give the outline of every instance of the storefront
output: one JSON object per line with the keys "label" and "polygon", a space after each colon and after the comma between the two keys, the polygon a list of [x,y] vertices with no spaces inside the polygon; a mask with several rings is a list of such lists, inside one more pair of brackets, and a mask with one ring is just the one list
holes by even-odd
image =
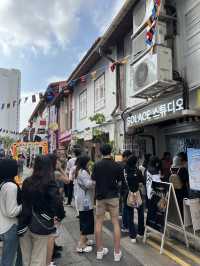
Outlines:
{"label": "storefront", "polygon": [[100,147],[102,143],[108,143],[108,142],[112,143],[114,140],[114,126],[112,123],[108,123],[104,125],[99,125],[96,127],[86,128],[84,131],[78,132],[79,131],[73,132],[72,141],[72,145],[75,144],[79,144],[82,148],[90,157],[93,161],[95,161],[101,158]]}
{"label": "storefront", "polygon": [[63,132],[59,134],[59,138],[58,140],[59,146],[59,150],[62,151],[67,151],[72,139],[72,134],[71,130],[70,130]]}
{"label": "storefront", "polygon": [[146,153],[154,154],[162,157],[163,152],[168,151],[173,155],[179,152],[184,151],[188,148],[200,148],[200,113],[198,110],[198,103],[194,93],[190,97],[191,102],[190,106],[194,107],[188,110],[184,110],[183,103],[183,99],[181,95],[171,95],[140,107],[141,108],[134,109],[127,113],[125,119],[125,127],[128,138],[132,137],[132,148],[139,157]]}

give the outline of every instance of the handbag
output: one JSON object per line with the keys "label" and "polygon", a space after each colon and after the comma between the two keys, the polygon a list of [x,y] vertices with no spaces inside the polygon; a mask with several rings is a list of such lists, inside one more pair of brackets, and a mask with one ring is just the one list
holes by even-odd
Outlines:
{"label": "handbag", "polygon": [[29,228],[32,233],[40,235],[49,235],[53,233],[55,233],[56,229],[54,225],[54,219],[43,213],[41,214],[37,214],[32,208],[32,214],[31,223],[29,224]]}
{"label": "handbag", "polygon": [[125,181],[129,191],[128,193],[127,200],[127,205],[130,207],[135,208],[139,208],[142,204],[142,200],[141,195],[139,190],[135,192],[133,192],[131,191],[129,186],[128,183],[126,175],[126,173],[124,173],[124,175]]}

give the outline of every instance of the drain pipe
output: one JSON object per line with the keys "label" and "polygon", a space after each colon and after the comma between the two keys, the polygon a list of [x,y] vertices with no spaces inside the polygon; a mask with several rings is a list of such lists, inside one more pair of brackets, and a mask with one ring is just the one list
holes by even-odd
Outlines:
{"label": "drain pipe", "polygon": [[132,107],[128,107],[122,112],[121,116],[123,121],[124,135],[124,144],[126,148],[126,140],[127,142],[126,137],[126,123],[125,116],[126,112],[130,110],[131,108]]}
{"label": "drain pipe", "polygon": [[107,59],[112,63],[115,63],[116,65],[116,70],[115,68],[116,74],[116,105],[114,109],[111,114],[112,118],[114,116],[117,110],[120,105],[121,88],[120,87],[120,63],[108,55],[103,51],[101,47],[99,49],[99,55]]}
{"label": "drain pipe", "polygon": [[116,72],[116,104],[111,114],[112,118],[113,118],[114,126],[114,138],[115,144],[117,141],[117,123],[115,115],[120,105],[121,92],[120,81],[120,65],[121,63],[117,61],[108,55],[103,51],[102,46],[101,48],[100,46],[99,51],[100,56],[101,56],[107,59],[113,64],[115,64],[116,68],[115,70]]}

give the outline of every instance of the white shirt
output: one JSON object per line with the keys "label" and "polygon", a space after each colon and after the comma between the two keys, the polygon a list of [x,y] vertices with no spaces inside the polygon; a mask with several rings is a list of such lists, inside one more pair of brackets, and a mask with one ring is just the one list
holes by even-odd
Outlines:
{"label": "white shirt", "polygon": [[74,158],[72,158],[67,162],[66,173],[69,174],[71,169],[75,166],[75,163],[77,159],[75,156]]}
{"label": "white shirt", "polygon": [[17,224],[17,217],[21,211],[21,205],[18,205],[17,200],[17,186],[13,183],[11,182],[7,182],[1,187],[0,192],[0,234],[6,233],[14,224]]}

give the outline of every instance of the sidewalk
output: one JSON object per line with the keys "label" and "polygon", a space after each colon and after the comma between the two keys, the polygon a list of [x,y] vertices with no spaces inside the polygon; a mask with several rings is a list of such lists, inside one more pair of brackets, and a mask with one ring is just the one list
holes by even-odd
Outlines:
{"label": "sidewalk", "polygon": [[[76,214],[72,207],[67,207],[66,210],[66,214],[67,216],[64,222],[64,225],[67,231],[65,237],[65,244],[63,252],[63,255],[61,259],[57,261],[57,265],[60,266],[69,266],[67,265],[78,266],[80,265],[85,266],[102,265],[109,266],[116,265],[113,260],[113,244],[111,239],[110,236],[105,233],[103,237],[104,239],[105,246],[109,248],[109,253],[104,259],[102,262],[96,260],[96,256],[95,249],[92,253],[84,255],[80,254],[79,256],[75,250],[79,237],[79,225],[78,220],[75,216]],[[129,266],[143,266],[143,264],[138,261],[133,255],[128,253],[125,249],[122,249],[123,253],[123,258],[119,264],[118,262],[118,265]],[[154,266],[152,265],[147,265],[150,266]]]}
{"label": "sidewalk", "polygon": [[57,266],[65,266],[69,265],[76,266],[80,265],[85,266],[99,265],[99,264],[107,266],[110,265],[117,265],[115,264],[126,266],[174,266],[181,265],[174,262],[165,256],[160,254],[155,249],[148,245],[144,245],[141,241],[136,244],[132,244],[126,236],[122,236],[122,246],[123,258],[120,263],[115,263],[113,260],[113,243],[111,231],[107,228],[104,228],[104,240],[105,246],[109,248],[110,252],[105,258],[102,262],[97,261],[95,251],[89,254],[83,255],[77,254],[75,250],[76,246],[79,236],[79,226],[78,219],[75,218],[76,214],[72,207],[66,207],[66,214],[67,216],[64,222],[64,225],[66,229],[64,250],[63,251],[63,257],[57,261]]}

